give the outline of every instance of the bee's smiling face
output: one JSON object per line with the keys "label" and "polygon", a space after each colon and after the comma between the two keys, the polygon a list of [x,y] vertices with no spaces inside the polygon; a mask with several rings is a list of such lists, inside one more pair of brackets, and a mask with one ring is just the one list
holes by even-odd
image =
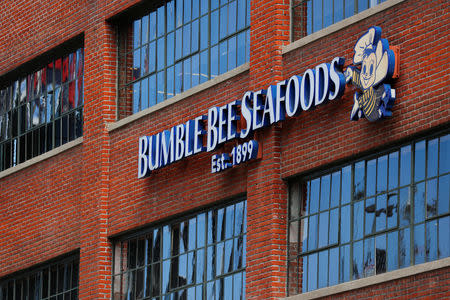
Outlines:
{"label": "bee's smiling face", "polygon": [[372,86],[375,80],[375,79],[376,57],[374,51],[367,56],[363,59],[361,71],[361,82],[364,89],[366,89]]}

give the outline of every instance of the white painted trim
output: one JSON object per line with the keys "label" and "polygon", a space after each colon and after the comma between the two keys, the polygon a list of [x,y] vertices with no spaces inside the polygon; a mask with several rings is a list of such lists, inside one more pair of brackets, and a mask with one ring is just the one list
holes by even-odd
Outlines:
{"label": "white painted trim", "polygon": [[338,22],[320,30],[304,37],[291,43],[287,45],[282,48],[282,55],[292,51],[302,47],[306,45],[322,38],[333,33],[367,18],[383,11],[407,0],[388,0],[377,5],[373,7],[367,9],[357,14]]}
{"label": "white painted trim", "polygon": [[38,156],[17,165],[13,167],[0,172],[0,179],[8,176],[14,173],[45,160],[52,157],[57,155],[67,150],[79,145],[83,143],[83,137],[81,137],[76,139],[58,147]]}
{"label": "white painted trim", "polygon": [[218,76],[206,82],[196,86],[184,92],[139,112],[138,112],[116,122],[107,124],[107,130],[110,132],[137,120],[154,112],[161,109],[178,102],[188,97],[212,87],[231,78],[249,70],[249,63],[246,63],[236,68]]}
{"label": "white painted trim", "polygon": [[409,267],[392,271],[377,275],[361,279],[351,281],[340,284],[293,296],[284,298],[286,300],[298,300],[315,299],[315,298],[331,296],[336,294],[350,291],[367,287],[373,285],[387,282],[419,274],[436,270],[443,268],[450,267],[450,257]]}

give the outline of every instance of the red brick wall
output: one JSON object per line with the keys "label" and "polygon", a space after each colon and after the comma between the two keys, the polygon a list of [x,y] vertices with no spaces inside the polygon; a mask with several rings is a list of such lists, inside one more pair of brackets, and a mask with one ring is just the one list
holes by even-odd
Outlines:
{"label": "red brick wall", "polygon": [[[109,299],[111,294],[111,253],[109,236],[137,228],[164,218],[245,193],[248,199],[247,297],[266,299],[286,296],[286,227],[287,185],[284,178],[368,151],[430,129],[450,126],[450,93],[448,88],[449,8],[446,0],[408,1],[282,56],[282,46],[289,43],[289,0],[252,0],[250,70],[233,78],[111,132],[106,131],[106,124],[115,120],[116,38],[114,27],[105,20],[139,1],[135,0],[109,1],[5,1],[0,3],[0,76],[72,37],[85,33],[85,120],[83,144],[26,169],[0,179],[0,277],[76,249],[80,249],[80,299]],[[153,134],[206,113],[209,107],[224,104],[242,97],[244,91],[262,88],[324,62],[329,62],[336,56],[344,56],[349,63],[356,38],[372,25],[380,25],[389,43],[400,47],[400,77],[392,86],[398,91],[392,119],[374,124],[365,121],[349,122],[352,103],[350,91],[341,99],[259,132],[255,135],[263,148],[262,159],[218,174],[210,174],[210,152],[196,155],[156,171],[146,179],[137,180],[137,152],[139,136]],[[433,288],[432,294],[449,282],[448,269],[399,280],[409,294]],[[349,293],[343,296],[380,295],[390,288],[397,288],[397,281]],[[230,143],[216,152],[227,152],[234,142]]]}

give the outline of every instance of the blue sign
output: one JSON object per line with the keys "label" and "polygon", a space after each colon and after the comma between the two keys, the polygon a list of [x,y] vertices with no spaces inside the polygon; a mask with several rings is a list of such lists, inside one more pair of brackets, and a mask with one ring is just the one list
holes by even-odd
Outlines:
{"label": "blue sign", "polygon": [[[365,116],[371,122],[391,115],[391,108],[395,98],[395,91],[385,81],[393,76],[395,64],[395,56],[386,39],[381,39],[381,28],[372,26],[357,42],[354,49],[353,65],[342,71],[345,59],[337,56],[329,63],[323,63],[305,71],[302,76],[296,75],[261,90],[246,92],[241,99],[232,101],[222,106],[209,108],[207,115],[202,115],[164,131],[151,136],[139,137],[138,178],[147,177],[152,171],[192,155],[206,151],[214,151],[218,146],[236,138],[246,140],[252,137],[254,131],[295,116],[302,112],[338,99],[343,95],[346,83],[351,83],[359,89],[355,94],[351,120],[357,120]],[[212,156],[210,172],[215,173],[255,158],[258,150],[258,142],[251,140],[233,148],[231,155],[226,153]],[[206,134],[206,145],[203,145],[203,139]],[[242,126],[238,131],[238,121]]]}

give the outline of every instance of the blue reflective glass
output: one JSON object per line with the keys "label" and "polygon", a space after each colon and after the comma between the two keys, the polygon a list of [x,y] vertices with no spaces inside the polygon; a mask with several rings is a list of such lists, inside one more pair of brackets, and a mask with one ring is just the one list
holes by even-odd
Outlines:
{"label": "blue reflective glass", "polygon": [[222,209],[217,210],[217,241],[220,241],[224,239],[224,227],[225,219],[224,217],[225,209],[222,208]]}
{"label": "blue reflective glass", "polygon": [[200,53],[200,83],[206,82],[208,79],[208,51],[206,50]]}
{"label": "blue reflective glass", "polygon": [[149,53],[149,49],[148,45],[147,45],[142,48],[141,49],[141,63],[142,61],[141,68],[141,72],[140,76],[144,76],[149,73],[149,57],[148,59]]}
{"label": "blue reflective glass", "polygon": [[328,238],[329,212],[328,211],[321,213],[319,216],[319,230],[318,243],[318,247],[321,248],[327,245],[328,243]]}
{"label": "blue reflective glass", "polygon": [[386,272],[386,266],[387,260],[386,262],[387,257],[386,246],[386,235],[382,234],[384,235],[377,236],[375,240],[375,256],[376,270],[376,274],[378,274]]}
{"label": "blue reflective glass", "polygon": [[347,167],[342,168],[342,186],[341,203],[344,204],[349,203],[351,199],[351,166],[347,166]]}
{"label": "blue reflective glass", "polygon": [[211,29],[210,27],[211,34],[211,38],[210,36],[211,42],[210,46],[217,44],[219,39],[219,12],[218,10],[211,12]]}
{"label": "blue reflective glass", "polygon": [[164,261],[163,262],[163,271],[162,290],[165,292],[169,291],[169,284],[170,266],[170,260],[166,260]]}
{"label": "blue reflective glass", "polygon": [[301,224],[302,228],[301,237],[302,244],[301,245],[302,252],[306,252],[308,248],[307,249],[308,233],[308,218],[305,218],[301,220]]}
{"label": "blue reflective glass", "polygon": [[246,31],[246,60],[247,62],[251,60],[249,58],[250,56],[250,31],[248,28]]}
{"label": "blue reflective glass", "polygon": [[149,39],[152,40],[156,38],[156,11],[154,11],[150,13],[149,28]]}
{"label": "blue reflective glass", "polygon": [[330,196],[330,175],[326,175],[321,178],[321,183],[320,202],[320,210],[328,209],[329,208]]}
{"label": "blue reflective glass", "polygon": [[144,16],[142,19],[141,23],[142,25],[142,44],[144,44],[148,42],[149,26],[149,16]]}
{"label": "blue reflective glass", "polygon": [[388,202],[386,210],[387,220],[387,224],[388,228],[392,228],[397,227],[398,213],[398,208],[397,204],[398,196],[396,193],[392,193],[388,194]]}
{"label": "blue reflective glass", "polygon": [[174,66],[167,68],[167,76],[166,80],[167,84],[167,97],[171,97],[175,95],[174,92]]}
{"label": "blue reflective glass", "polygon": [[366,0],[358,0],[358,12],[362,12],[362,11],[367,9],[368,7],[368,1]]}
{"label": "blue reflective glass", "polygon": [[353,264],[352,275],[352,279],[358,279],[363,277],[364,275],[364,270],[363,251],[363,240],[356,242],[353,245]]}
{"label": "blue reflective glass", "polygon": [[414,171],[414,177],[415,181],[419,181],[425,179],[425,166],[426,160],[425,153],[426,147],[425,141],[422,141],[415,144]]}
{"label": "blue reflective glass", "polygon": [[439,174],[443,174],[449,172],[450,172],[450,134],[440,137],[439,142]]}
{"label": "blue reflective glass", "polygon": [[183,46],[183,30],[184,29],[180,28],[176,30],[176,34],[175,41],[176,45],[175,50],[175,60],[179,60],[182,56]]}
{"label": "blue reflective glass", "polygon": [[165,43],[164,38],[161,38],[157,40],[157,70],[161,70],[164,68],[165,64]]}
{"label": "blue reflective glass", "polygon": [[425,233],[424,226],[426,224],[419,224],[421,225],[416,225],[414,228],[414,264],[419,264],[425,262]]}
{"label": "blue reflective glass", "polygon": [[199,249],[196,254],[196,283],[199,283],[203,281],[204,280],[203,276],[204,272],[204,258],[205,250],[203,249]]}
{"label": "blue reflective glass", "polygon": [[206,299],[215,299],[215,287],[214,283],[215,283],[213,280],[212,282],[208,282],[206,292],[206,297],[207,295]]}
{"label": "blue reflective glass", "polygon": [[165,6],[162,6],[157,9],[157,35],[158,37],[163,35],[165,32]]}
{"label": "blue reflective glass", "polygon": [[236,270],[242,268],[243,256],[244,251],[243,246],[243,238],[241,237],[237,238],[235,238],[233,244],[233,267],[232,269]]}
{"label": "blue reflective glass", "polygon": [[447,217],[441,218],[438,221],[438,227],[439,232],[438,239],[439,242],[438,247],[438,257],[440,258],[444,258],[450,256],[450,229],[449,231],[450,225],[450,218],[448,215]]}
{"label": "blue reflective glass", "polygon": [[244,31],[237,36],[237,64],[238,66],[244,63],[245,61],[245,51],[246,35]]}
{"label": "blue reflective glass", "polygon": [[318,272],[317,268],[318,264],[318,257],[317,253],[315,253],[308,256],[308,291],[314,290],[317,289],[317,276]]}
{"label": "blue reflective glass", "polygon": [[162,71],[157,73],[157,101],[158,103],[163,101],[164,99],[164,81],[165,75],[164,71]]}
{"label": "blue reflective glass", "polygon": [[151,73],[155,71],[156,69],[156,42],[152,42],[149,44],[148,51],[148,71]]}
{"label": "blue reflective glass", "polygon": [[184,6],[184,19],[183,17],[184,23],[185,23],[189,22],[192,18],[191,13],[191,4],[192,6],[191,0],[183,0]]}
{"label": "blue reflective glass", "polygon": [[207,13],[208,11],[209,5],[209,1],[207,0],[201,0],[200,9],[200,14],[203,15]]}
{"label": "blue reflective glass", "polygon": [[181,93],[182,89],[183,77],[182,62],[175,64],[175,94],[177,94]]}
{"label": "blue reflective glass", "polygon": [[145,78],[145,79],[141,81],[141,106],[140,110],[144,110],[144,109],[148,108],[149,102],[148,104],[149,88],[148,78]]}
{"label": "blue reflective glass", "polygon": [[192,31],[191,40],[192,38],[191,45],[191,52],[197,52],[199,48],[199,20],[196,20],[192,22]]}
{"label": "blue reflective glass", "polygon": [[438,224],[437,220],[432,220],[434,221],[428,222],[426,224],[426,247],[425,251],[426,255],[426,261],[432,261],[437,259],[438,257],[438,252],[437,254],[438,246],[437,236],[438,234]]}
{"label": "blue reflective glass", "polygon": [[237,0],[237,30],[240,30],[244,28],[245,27],[246,17],[245,8],[246,10],[246,0]]}
{"label": "blue reflective glass", "polygon": [[334,209],[330,211],[330,220],[329,239],[329,244],[334,244],[338,242],[339,221],[339,209]]}
{"label": "blue reflective glass", "polygon": [[134,50],[133,59],[133,80],[140,78],[141,74],[141,69],[140,56],[140,49],[139,49],[135,51]]}
{"label": "blue reflective glass", "polygon": [[438,165],[438,138],[431,140],[428,141],[427,160],[427,177],[432,177],[437,175]]}
{"label": "blue reflective glass", "polygon": [[363,234],[364,226],[364,211],[363,213],[364,207],[364,201],[360,201],[360,202],[355,203],[353,209],[353,217],[354,221],[353,228],[353,239],[356,240],[362,238]]}
{"label": "blue reflective glass", "polygon": [[246,14],[246,25],[249,26],[250,26],[250,0],[245,0],[247,1]]}
{"label": "blue reflective glass", "polygon": [[388,233],[387,240],[387,253],[386,257],[387,261],[387,270],[390,271],[398,269],[398,233],[399,232],[395,231],[394,232]]}
{"label": "blue reflective glass", "polygon": [[192,57],[192,86],[195,86],[199,84],[199,66],[200,62],[199,61],[199,55],[197,54],[193,56]]}
{"label": "blue reflective glass", "polygon": [[208,47],[209,38],[208,37],[208,29],[209,31],[208,22],[208,15],[204,15],[206,16],[201,17],[200,22],[200,50],[204,50],[205,49]]}
{"label": "blue reflective glass", "polygon": [[225,239],[227,239],[231,238],[233,234],[234,222],[234,205],[231,205],[227,207],[225,211]]}
{"label": "blue reflective glass", "polygon": [[400,185],[402,186],[408,184],[410,184],[411,180],[411,146],[401,147],[401,151],[400,170],[401,170],[400,177]]}
{"label": "blue reflective glass", "polygon": [[388,158],[385,154],[385,156],[382,156],[377,159],[377,193],[383,192],[387,190],[388,166],[387,167],[388,162]]}
{"label": "blue reflective glass", "polygon": [[426,217],[429,218],[437,215],[437,211],[438,200],[437,195],[437,179],[431,179],[433,180],[428,180],[426,183]]}
{"label": "blue reflective glass", "polygon": [[407,187],[400,190],[400,202],[399,207],[400,219],[399,217],[400,222],[400,226],[406,226],[410,224],[411,216],[411,206],[410,189],[411,188]]}
{"label": "blue reflective glass", "polygon": [[350,245],[348,244],[340,247],[339,266],[339,282],[345,282],[350,280]]}
{"label": "blue reflective glass", "polygon": [[318,216],[316,215],[312,215],[314,216],[309,217],[309,226],[308,245],[308,249],[309,251],[313,250],[317,248],[317,231],[318,223],[317,225],[318,220]]}
{"label": "blue reflective glass", "polygon": [[151,75],[149,78],[149,106],[152,106],[156,104],[156,75]]}
{"label": "blue reflective glass", "polygon": [[236,66],[236,37],[234,36],[228,40],[228,70],[231,70],[235,68]]}
{"label": "blue reflective glass", "polygon": [[[375,200],[375,198],[370,198],[365,200],[365,235],[371,234],[375,232],[375,217],[377,213],[377,204]],[[358,216],[353,216],[356,217]]]}
{"label": "blue reflective glass", "polygon": [[399,242],[399,267],[401,268],[406,267],[410,265],[410,231],[409,227],[399,231],[398,244]]}
{"label": "blue reflective glass", "polygon": [[183,0],[176,0],[176,27],[178,27],[182,25],[183,23]]}
{"label": "blue reflective glass", "polygon": [[314,0],[309,0],[306,2],[307,6],[307,12],[306,14],[307,18],[306,23],[306,27],[307,35],[311,34],[313,32],[312,29],[312,23],[313,19],[312,12],[312,1]]}
{"label": "blue reflective glass", "polygon": [[139,111],[140,109],[140,82],[138,82],[133,84],[133,113],[135,113]]}
{"label": "blue reflective glass", "polygon": [[351,219],[350,210],[350,205],[346,205],[341,207],[341,224],[340,228],[341,232],[340,234],[341,238],[341,243],[345,243],[350,241],[350,231],[351,233],[350,224]]}
{"label": "blue reflective glass", "polygon": [[343,18],[344,12],[343,1],[345,0],[334,0],[334,23],[336,23],[342,20]]}
{"label": "blue reflective glass", "polygon": [[365,163],[366,162],[362,161],[355,164],[354,188],[354,200],[359,200],[363,198],[365,194]]}
{"label": "blue reflective glass", "polygon": [[339,205],[340,193],[340,172],[336,172],[332,174],[331,193],[331,200],[330,207],[335,207]]}
{"label": "blue reflective glass", "polygon": [[243,231],[243,227],[242,229],[243,224],[243,220],[244,206],[242,202],[235,204],[235,216],[234,231],[234,235],[238,235],[242,233]]}
{"label": "blue reflective glass", "polygon": [[228,239],[225,243],[224,250],[224,257],[223,272],[226,273],[233,271],[233,264],[234,262],[232,258],[233,254],[233,239],[229,240]]}
{"label": "blue reflective glass", "polygon": [[322,288],[327,286],[328,284],[328,250],[324,250],[326,251],[319,252],[318,259],[319,259],[318,278],[318,288]]}
{"label": "blue reflective glass", "polygon": [[414,220],[416,224],[425,220],[425,183],[423,182],[416,185],[414,195]]}
{"label": "blue reflective glass", "polygon": [[389,172],[388,176],[389,176],[388,188],[391,189],[398,187],[398,159],[399,155],[398,152],[394,152],[389,154]]}
{"label": "blue reflective glass", "polygon": [[166,55],[167,59],[166,66],[170,66],[174,64],[174,60],[175,44],[175,33],[173,32],[167,35],[167,51]]}
{"label": "blue reflective glass", "polygon": [[306,292],[308,291],[307,287],[308,287],[307,283],[308,275],[307,270],[308,272],[308,256],[304,256],[301,258],[303,266],[302,270],[302,292]]}
{"label": "blue reflective glass", "polygon": [[328,282],[329,280],[328,285],[331,286],[338,284],[339,280],[339,248],[338,247],[330,249],[329,253],[329,257]]}
{"label": "blue reflective glass", "polygon": [[227,30],[228,12],[227,10],[228,6],[226,5],[220,8],[220,20],[219,35],[220,39],[222,39],[227,36]]}
{"label": "blue reflective glass", "polygon": [[215,257],[214,253],[215,247],[213,246],[209,246],[207,249],[207,259],[206,263],[207,269],[207,280],[211,280],[215,276],[215,272],[214,268],[215,264]]}
{"label": "blue reflective glass", "polygon": [[226,72],[227,70],[227,60],[228,52],[227,45],[227,41],[224,41],[219,44],[219,51],[220,55],[219,62],[219,74],[222,74]]}
{"label": "blue reflective glass", "polygon": [[317,212],[319,208],[320,192],[320,178],[317,178],[311,181],[311,193],[309,202],[310,208],[310,209],[309,213],[312,214]]}
{"label": "blue reflective glass", "polygon": [[232,285],[233,281],[233,277],[232,276],[228,276],[224,278],[224,294],[223,298],[226,299],[234,299],[232,298],[233,292]]}
{"label": "blue reflective glass", "polygon": [[237,6],[236,1],[233,1],[228,4],[228,35],[234,34],[236,31],[236,10]]}
{"label": "blue reflective glass", "polygon": [[133,21],[133,47],[134,49],[139,47],[141,43],[141,21],[140,19]]}
{"label": "blue reflective glass", "polygon": [[[247,250],[243,251],[242,258],[243,256],[242,263],[243,266],[246,265],[246,251]],[[245,234],[243,237],[243,244],[242,248],[245,249],[246,249],[246,241],[247,239]]]}
{"label": "blue reflective glass", "polygon": [[367,176],[366,183],[367,187],[366,192],[367,197],[375,195],[376,191],[375,192],[376,186],[376,172],[377,174],[376,168],[377,164],[376,163],[377,159],[372,159],[374,160],[369,160],[367,163]]}
{"label": "blue reflective glass", "polygon": [[205,230],[206,232],[205,223],[205,215],[204,213],[197,216],[197,239],[196,237],[197,243],[197,247],[204,247],[205,243]]}
{"label": "blue reflective glass", "polygon": [[170,32],[174,30],[175,22],[175,10],[174,5],[175,5],[174,1],[170,1],[166,3],[167,9],[167,27],[166,31],[169,32]]}
{"label": "blue reflective glass", "polygon": [[384,194],[376,197],[376,230],[377,232],[385,229],[386,227],[386,219],[387,213],[386,215],[387,209],[387,196],[388,195]]}
{"label": "blue reflective glass", "polygon": [[219,73],[219,49],[218,44],[210,49],[210,66],[211,78],[212,78],[216,77]]}
{"label": "blue reflective glass", "polygon": [[243,282],[242,277],[242,273],[240,272],[233,275],[233,299],[243,299],[242,296],[242,284]]}
{"label": "blue reflective glass", "polygon": [[216,245],[216,263],[215,261],[216,269],[216,276],[218,276],[224,273],[224,244],[225,243],[221,242]]}
{"label": "blue reflective glass", "polygon": [[438,203],[438,214],[443,214],[448,212],[449,210],[449,206],[450,200],[449,202],[450,196],[450,175],[445,175],[447,176],[441,176],[439,179]]}
{"label": "blue reflective glass", "polygon": [[313,0],[313,32],[320,30],[323,26],[322,25],[322,13],[323,11],[322,0]]}
{"label": "blue reflective glass", "polygon": [[333,14],[335,10],[333,7],[333,0],[323,0],[323,5],[324,9],[323,14],[323,27],[327,27],[333,24]]}
{"label": "blue reflective glass", "polygon": [[189,58],[185,60],[184,59],[183,66],[183,90],[185,91],[191,88],[191,59]]}
{"label": "blue reflective glass", "polygon": [[191,52],[191,23],[184,26],[183,27],[183,56],[186,56],[190,54]]}
{"label": "blue reflective glass", "polygon": [[347,18],[353,16],[355,13],[355,2],[353,1],[344,1],[345,5],[344,18]]}
{"label": "blue reflective glass", "polygon": [[371,276],[375,274],[375,252],[374,254],[375,248],[375,239],[373,238],[369,238],[364,240],[364,258],[363,273],[363,277],[366,277]]}
{"label": "blue reflective glass", "polygon": [[183,278],[185,281],[187,277],[187,255],[185,254],[183,254],[178,257],[178,276]]}

